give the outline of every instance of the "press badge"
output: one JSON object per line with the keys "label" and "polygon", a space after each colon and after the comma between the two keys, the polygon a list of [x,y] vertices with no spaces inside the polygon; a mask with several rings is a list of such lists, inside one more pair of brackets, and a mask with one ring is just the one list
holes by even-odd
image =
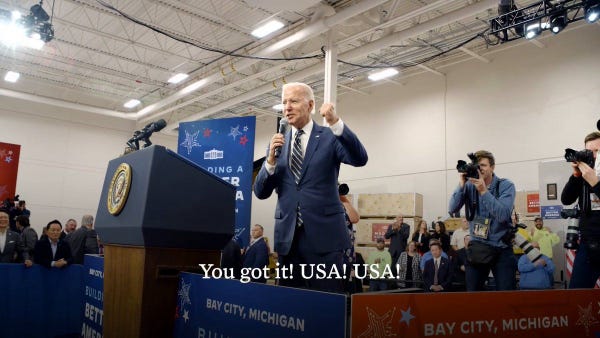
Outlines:
{"label": "press badge", "polygon": [[473,218],[473,235],[476,237],[483,239],[488,239],[489,234],[489,230],[490,224],[491,222],[489,218],[485,218],[480,216]]}

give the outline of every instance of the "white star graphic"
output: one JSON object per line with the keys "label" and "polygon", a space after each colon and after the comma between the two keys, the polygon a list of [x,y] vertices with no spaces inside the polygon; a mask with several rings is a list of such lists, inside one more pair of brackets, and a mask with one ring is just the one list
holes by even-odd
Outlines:
{"label": "white star graphic", "polygon": [[232,136],[234,141],[235,141],[236,137],[243,134],[239,131],[240,126],[238,125],[234,128],[235,127],[230,127],[230,134],[229,132],[228,136]]}
{"label": "white star graphic", "polygon": [[178,291],[179,300],[181,308],[183,309],[186,304],[190,304],[191,306],[190,292],[191,282],[186,284],[182,279],[180,288]]}
{"label": "white star graphic", "polygon": [[405,322],[406,322],[407,326],[409,326],[411,320],[415,318],[410,312],[411,312],[411,308],[409,307],[406,312],[401,309],[401,313],[402,317],[400,320],[400,323]]}
{"label": "white star graphic", "polygon": [[9,155],[12,155],[13,153],[12,149],[11,151],[10,149],[8,152]]}
{"label": "white star graphic", "polygon": [[244,126],[243,130],[245,131],[243,132],[247,132],[249,128],[247,127],[249,126]]}
{"label": "white star graphic", "polygon": [[184,315],[183,313],[182,319],[183,317],[186,323],[187,323],[189,319],[189,312],[188,310],[184,310]]}
{"label": "white star graphic", "polygon": [[185,134],[186,134],[185,139],[180,145],[187,149],[187,154],[189,155],[194,147],[201,147],[201,145],[196,140],[200,132],[199,130],[192,134],[190,134],[186,129]]}
{"label": "white star graphic", "polygon": [[7,156],[5,159],[6,162],[9,163],[12,161],[12,157],[11,156]]}

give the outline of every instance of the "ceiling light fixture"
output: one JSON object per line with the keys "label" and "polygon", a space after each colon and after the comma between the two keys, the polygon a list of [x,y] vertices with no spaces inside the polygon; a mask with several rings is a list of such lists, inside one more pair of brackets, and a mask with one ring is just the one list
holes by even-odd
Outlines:
{"label": "ceiling light fixture", "polygon": [[20,73],[12,71],[8,71],[5,76],[4,79],[5,81],[13,83],[17,82],[20,76]]}
{"label": "ceiling light fixture", "polygon": [[188,78],[189,76],[189,74],[183,73],[179,73],[175,75],[174,75],[170,78],[168,80],[169,83],[174,84],[180,83],[182,81]]}
{"label": "ceiling light fixture", "polygon": [[251,34],[252,35],[258,38],[262,38],[284,27],[283,23],[277,20],[271,20],[252,31]]}
{"label": "ceiling light fixture", "polygon": [[567,25],[567,21],[566,12],[551,17],[549,23],[550,29],[553,34],[557,34],[564,29]]}
{"label": "ceiling light fixture", "polygon": [[284,107],[285,106],[281,103],[274,105],[272,107],[273,110],[278,111],[283,111]]}
{"label": "ceiling light fixture", "polygon": [[587,0],[584,8],[585,10],[585,17],[587,22],[589,23],[593,23],[597,21],[600,16],[600,0]]}
{"label": "ceiling light fixture", "polygon": [[523,26],[525,26],[525,38],[528,39],[532,39],[538,36],[541,32],[541,26],[540,22],[535,22],[537,23],[527,23]]}
{"label": "ceiling light fixture", "polygon": [[131,109],[141,104],[141,101],[140,101],[136,99],[130,99],[130,100],[126,102],[123,106],[128,109]]}
{"label": "ceiling light fixture", "polygon": [[368,79],[372,81],[377,81],[397,75],[400,72],[394,68],[387,68],[380,71],[375,72],[369,75]]}

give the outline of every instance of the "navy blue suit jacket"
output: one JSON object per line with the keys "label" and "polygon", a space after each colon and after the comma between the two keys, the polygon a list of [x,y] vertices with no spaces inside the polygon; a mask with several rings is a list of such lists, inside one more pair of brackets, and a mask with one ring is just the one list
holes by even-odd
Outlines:
{"label": "navy blue suit jacket", "polygon": [[50,242],[48,238],[44,237],[37,242],[34,251],[34,262],[49,268],[51,267],[51,262],[59,260],[62,258],[67,261],[68,265],[73,264],[73,258],[69,244],[65,241],[59,239],[56,253],[53,258]]}
{"label": "navy blue suit jacket", "polygon": [[[269,264],[268,248],[264,238],[260,238],[259,240],[252,245],[248,247],[243,257],[243,268],[258,268],[262,269]],[[261,278],[255,281],[262,282],[266,282],[265,278]]]}
{"label": "navy blue suit jacket", "polygon": [[13,263],[17,262],[19,255],[23,255],[23,259],[29,259],[29,253],[25,249],[20,236],[19,233],[7,229],[6,238],[4,249],[0,254],[0,263]]}
{"label": "navy blue suit jacket", "polygon": [[339,199],[337,184],[340,164],[345,163],[354,166],[362,166],[367,163],[368,157],[365,149],[354,133],[345,124],[342,135],[336,137],[330,128],[314,124],[310,136],[302,165],[302,171],[299,183],[296,184],[289,166],[289,158],[291,142],[291,128],[285,133],[285,145],[276,161],[275,171],[273,175],[269,175],[264,164],[258,173],[254,187],[255,195],[260,199],[267,199],[275,190],[278,195],[278,200],[275,212],[275,236],[274,250],[280,255],[287,255],[291,247],[296,225],[297,207],[300,206],[307,242],[314,253],[324,253],[341,251],[350,246],[350,241],[345,221],[345,210]]}
{"label": "navy blue suit jacket", "polygon": [[[452,272],[451,265],[449,260],[443,257],[441,257],[440,265],[438,269],[438,285],[442,286],[444,290],[442,291],[450,291],[451,285]],[[435,272],[434,259],[430,259],[425,263],[425,267],[423,273],[423,278],[425,286],[425,291],[427,292],[431,291],[430,288],[434,282],[434,276]]]}

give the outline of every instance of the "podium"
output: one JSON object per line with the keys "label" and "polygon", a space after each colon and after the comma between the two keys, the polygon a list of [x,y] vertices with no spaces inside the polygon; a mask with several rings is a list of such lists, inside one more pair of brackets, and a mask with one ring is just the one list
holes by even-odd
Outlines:
{"label": "podium", "polygon": [[180,271],[199,271],[198,263],[219,265],[221,250],[234,234],[235,214],[235,187],[179,155],[161,146],[154,145],[109,162],[96,217],[95,227],[104,246],[104,298],[103,329],[105,337],[172,337],[177,303],[178,276]]}

